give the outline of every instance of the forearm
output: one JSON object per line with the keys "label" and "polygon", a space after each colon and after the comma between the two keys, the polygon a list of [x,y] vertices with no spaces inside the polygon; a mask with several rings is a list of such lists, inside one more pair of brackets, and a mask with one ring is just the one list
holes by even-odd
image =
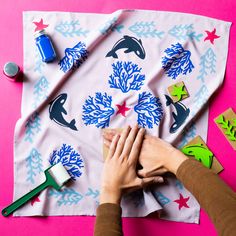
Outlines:
{"label": "forearm", "polygon": [[122,211],[122,210],[119,204],[109,203],[105,203],[98,206],[97,211],[96,221],[95,225],[94,236],[123,236],[121,215]]}
{"label": "forearm", "polygon": [[121,219],[121,216],[122,210],[120,206],[121,194],[120,190],[118,188],[109,186],[109,188],[104,186],[101,188],[100,203],[100,204],[98,208],[97,207],[96,222],[95,227],[94,236],[119,236],[123,235]]}
{"label": "forearm", "polygon": [[214,224],[217,230],[219,235],[229,236],[236,235],[236,194],[214,173],[206,168],[200,163],[194,160],[189,159],[183,162],[179,167],[176,174],[178,179],[180,179],[185,186],[196,198],[200,204],[202,208],[206,211]]}

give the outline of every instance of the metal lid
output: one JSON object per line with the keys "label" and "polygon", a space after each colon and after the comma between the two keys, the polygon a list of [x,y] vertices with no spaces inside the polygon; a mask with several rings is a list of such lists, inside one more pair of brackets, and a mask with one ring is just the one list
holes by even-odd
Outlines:
{"label": "metal lid", "polygon": [[7,62],[4,66],[3,70],[5,75],[11,78],[15,77],[18,73],[19,71],[19,67],[16,63],[12,62]]}

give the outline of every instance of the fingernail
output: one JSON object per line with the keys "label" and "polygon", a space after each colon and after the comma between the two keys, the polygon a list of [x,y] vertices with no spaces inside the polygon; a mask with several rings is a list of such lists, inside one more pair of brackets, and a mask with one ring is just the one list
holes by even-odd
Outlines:
{"label": "fingernail", "polygon": [[163,183],[164,181],[163,177],[157,177],[156,180],[158,183]]}

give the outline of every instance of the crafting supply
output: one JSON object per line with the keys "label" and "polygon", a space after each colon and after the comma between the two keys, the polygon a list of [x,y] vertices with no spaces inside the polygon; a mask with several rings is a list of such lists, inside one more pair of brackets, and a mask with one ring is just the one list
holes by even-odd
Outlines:
{"label": "crafting supply", "polygon": [[3,216],[7,216],[14,212],[17,209],[34,197],[40,193],[41,191],[50,186],[56,189],[56,190],[60,190],[63,185],[71,178],[64,166],[63,166],[61,162],[58,162],[58,163],[52,166],[45,170],[45,172],[46,180],[40,185],[17,200],[7,207],[2,210],[2,214]]}
{"label": "crafting supply", "polygon": [[3,72],[7,77],[10,81],[14,81],[17,80],[18,77],[20,73],[20,68],[16,63],[12,62],[8,62],[6,63],[5,64],[3,70]]}
{"label": "crafting supply", "polygon": [[[184,129],[194,121],[193,131],[206,139],[208,120],[207,114],[202,111],[206,103],[222,83],[226,63],[230,23],[191,14],[134,10],[120,10],[111,14],[91,14],[56,12],[24,12],[24,73],[28,79],[23,85],[22,108],[22,116],[15,127],[15,168],[14,199],[20,198],[35,181],[40,182],[38,177],[43,165],[55,163],[59,160],[63,162],[74,180],[72,185],[60,193],[52,189],[40,195],[40,202],[36,202],[33,206],[29,204],[15,212],[14,216],[53,215],[95,215],[99,200],[100,178],[103,165],[101,149],[103,128],[123,127],[137,123],[147,129],[148,134],[157,136],[175,145],[179,141],[185,146],[193,136],[191,132],[181,139]],[[199,205],[192,195],[174,178],[169,182],[169,175],[166,182],[153,192],[140,190],[138,194],[131,194],[121,201],[122,215],[126,217],[143,217],[151,213],[163,209],[167,220],[171,220],[198,223]],[[31,32],[45,28],[55,42],[60,60],[47,67],[32,47],[36,44]],[[181,101],[174,101],[165,89],[183,80],[190,97],[185,99],[181,93]],[[181,198],[179,192],[188,202],[189,208],[179,208],[173,200]],[[206,40],[206,31],[212,31],[215,27],[218,37],[212,41]]]}
{"label": "crafting supply", "polygon": [[193,156],[196,160],[200,161],[204,166],[210,169],[212,165],[213,159],[213,153],[207,148],[202,145],[204,144],[198,143],[194,145],[188,145],[183,148],[182,149],[181,151],[185,154],[189,156]]}
{"label": "crafting supply", "polygon": [[189,97],[189,95],[184,82],[182,81],[180,82],[179,82],[168,87],[167,89],[174,103],[175,102],[182,101],[184,99]]}
{"label": "crafting supply", "polygon": [[236,150],[236,114],[233,110],[232,108],[229,108],[217,117],[214,120],[216,124],[223,134],[229,143],[230,143],[234,150]]}
{"label": "crafting supply", "polygon": [[223,167],[220,163],[209,148],[201,137],[198,135],[188,142],[185,146],[181,148],[181,151],[185,153],[189,158],[194,158],[199,161],[208,168],[209,168],[214,172],[217,174],[218,174],[225,169]]}
{"label": "crafting supply", "polygon": [[47,34],[46,36],[45,30],[41,30],[41,31],[36,32],[35,37],[36,44],[40,53],[41,57],[43,62],[51,62],[55,60],[56,56],[56,54],[53,45],[49,36]]}

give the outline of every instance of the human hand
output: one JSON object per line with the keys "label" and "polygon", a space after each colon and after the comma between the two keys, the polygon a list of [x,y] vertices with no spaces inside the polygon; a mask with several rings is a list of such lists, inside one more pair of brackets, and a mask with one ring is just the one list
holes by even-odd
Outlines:
{"label": "human hand", "polygon": [[108,155],[105,161],[104,166],[102,177],[101,193],[100,200],[100,204],[109,202],[112,203],[120,203],[122,193],[144,187],[148,184],[153,183],[159,182],[163,181],[162,177],[152,177],[142,178],[138,177],[136,171],[137,163],[143,139],[145,133],[145,129],[139,129],[137,125],[131,129],[129,126],[123,130],[120,134],[113,135]]}
{"label": "human hand", "polygon": [[[176,174],[178,168],[183,161],[187,159],[187,158],[182,152],[175,148],[170,144],[159,138],[149,135],[145,135],[143,141],[141,150],[139,158],[139,163],[142,165],[143,169],[139,170],[138,174],[143,177],[147,177],[161,175],[168,171],[172,172],[172,173]],[[118,132],[113,129],[111,130],[105,130],[103,135],[106,141],[105,144],[109,147],[112,137]]]}
{"label": "human hand", "polygon": [[183,153],[174,147],[169,143],[157,137],[156,137],[149,135],[145,135],[144,140],[143,138],[143,143],[139,158],[139,163],[144,167],[137,173],[141,176],[146,177],[161,175],[167,172],[171,172],[175,175],[181,163],[187,159],[188,159]]}

